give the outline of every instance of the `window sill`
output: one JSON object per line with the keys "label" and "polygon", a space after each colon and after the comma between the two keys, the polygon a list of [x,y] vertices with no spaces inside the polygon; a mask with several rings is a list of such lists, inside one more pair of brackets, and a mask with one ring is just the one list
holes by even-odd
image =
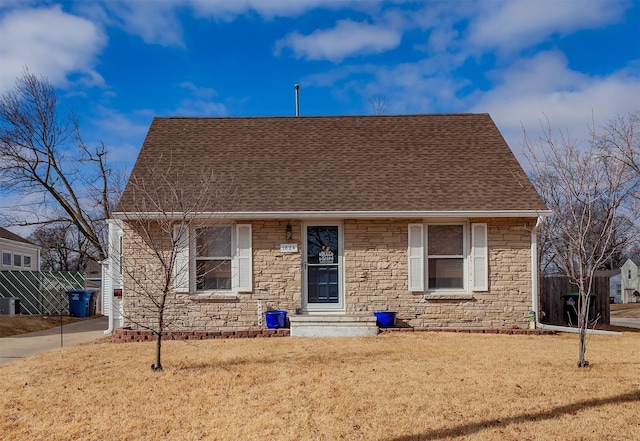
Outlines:
{"label": "window sill", "polygon": [[464,300],[474,300],[474,295],[467,293],[454,294],[454,293],[447,294],[425,293],[423,297],[427,300],[451,300],[455,301]]}
{"label": "window sill", "polygon": [[188,297],[191,301],[204,303],[227,302],[237,302],[239,299],[236,294],[192,294]]}

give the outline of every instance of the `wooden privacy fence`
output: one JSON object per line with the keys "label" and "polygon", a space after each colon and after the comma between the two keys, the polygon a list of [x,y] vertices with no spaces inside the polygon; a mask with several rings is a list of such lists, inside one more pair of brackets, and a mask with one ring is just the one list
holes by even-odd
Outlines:
{"label": "wooden privacy fence", "polygon": [[14,297],[20,299],[20,313],[30,315],[69,314],[69,301],[66,292],[72,290],[80,290],[85,288],[85,278],[83,272],[44,271],[0,271],[0,297]]}
{"label": "wooden privacy fence", "polygon": [[[571,284],[569,278],[565,277],[542,277],[540,280],[540,311],[538,312],[540,322],[550,324],[564,324],[568,323],[568,315],[565,306],[566,298],[562,295],[579,292],[577,286]],[[594,281],[594,288],[595,298],[591,298],[591,303],[589,319],[591,321],[597,318],[597,322],[603,324],[610,324],[610,298],[609,277],[596,277]]]}

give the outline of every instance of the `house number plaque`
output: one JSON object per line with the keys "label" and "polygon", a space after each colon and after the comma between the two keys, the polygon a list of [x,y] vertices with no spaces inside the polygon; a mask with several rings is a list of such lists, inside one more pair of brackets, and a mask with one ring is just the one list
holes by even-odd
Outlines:
{"label": "house number plaque", "polygon": [[297,253],[298,251],[298,246],[295,242],[294,244],[280,244],[280,251],[283,253]]}

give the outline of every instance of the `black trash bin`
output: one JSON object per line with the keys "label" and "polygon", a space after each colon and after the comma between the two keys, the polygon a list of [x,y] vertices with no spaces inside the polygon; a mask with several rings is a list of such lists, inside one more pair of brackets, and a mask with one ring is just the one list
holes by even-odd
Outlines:
{"label": "black trash bin", "polygon": [[[575,292],[573,293],[568,293],[563,295],[564,301],[564,318],[567,323],[573,326],[578,326],[578,311],[580,310],[581,302],[581,297],[579,292]],[[591,320],[595,318],[595,300],[596,294],[594,292],[589,296],[587,309],[588,315],[588,319]]]}
{"label": "black trash bin", "polygon": [[88,315],[91,316],[95,316],[97,311],[97,293],[94,291],[90,291],[89,310]]}
{"label": "black trash bin", "polygon": [[69,298],[69,310],[71,316],[80,317],[89,317],[89,306],[90,302],[91,292],[86,290],[72,290],[66,292]]}

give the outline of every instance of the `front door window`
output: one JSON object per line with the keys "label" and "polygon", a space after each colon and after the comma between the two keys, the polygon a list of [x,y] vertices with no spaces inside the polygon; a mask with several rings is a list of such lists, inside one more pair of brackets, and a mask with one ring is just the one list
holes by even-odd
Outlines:
{"label": "front door window", "polygon": [[339,227],[335,225],[326,225],[322,226],[306,226],[306,253],[307,305],[309,309],[338,307],[340,303],[340,290]]}

